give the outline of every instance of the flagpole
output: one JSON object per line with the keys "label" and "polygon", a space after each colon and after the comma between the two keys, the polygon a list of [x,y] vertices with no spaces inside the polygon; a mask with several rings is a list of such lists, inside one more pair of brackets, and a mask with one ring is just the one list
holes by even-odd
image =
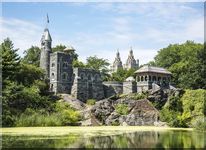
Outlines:
{"label": "flagpole", "polygon": [[46,19],[46,28],[48,28],[49,23],[49,19],[48,14],[47,12]]}

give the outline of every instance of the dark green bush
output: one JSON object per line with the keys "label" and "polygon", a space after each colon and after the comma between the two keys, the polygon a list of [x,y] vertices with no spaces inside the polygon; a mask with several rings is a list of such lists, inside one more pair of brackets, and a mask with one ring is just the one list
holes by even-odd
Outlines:
{"label": "dark green bush", "polygon": [[69,106],[69,104],[62,102],[57,102],[56,104],[55,111],[51,112],[47,112],[49,111],[43,109],[39,110],[29,109],[29,108],[25,110],[26,111],[19,116],[17,117],[16,118],[15,126],[59,126],[72,125],[76,125],[77,123],[81,118],[80,113]]}

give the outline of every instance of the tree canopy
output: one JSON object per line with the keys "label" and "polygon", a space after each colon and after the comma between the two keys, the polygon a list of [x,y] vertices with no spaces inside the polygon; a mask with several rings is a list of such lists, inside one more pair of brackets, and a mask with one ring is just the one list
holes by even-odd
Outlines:
{"label": "tree canopy", "polygon": [[205,63],[206,57],[204,48],[203,44],[195,43],[192,41],[188,41],[182,44],[175,44],[171,45],[171,43],[169,46],[158,51],[158,53],[155,57],[154,62],[150,62],[157,66],[163,67],[166,68],[173,73],[173,83],[178,87],[190,89],[206,88],[206,74]]}
{"label": "tree canopy", "polygon": [[20,58],[17,53],[18,49],[14,49],[14,47],[12,41],[8,38],[6,39],[5,39],[3,43],[2,43],[0,48],[0,52],[2,55],[2,63],[1,61],[2,66],[2,70],[3,74],[2,75],[3,81],[7,79],[9,79],[14,80],[16,77],[16,73],[18,72],[19,68]]}
{"label": "tree canopy", "polygon": [[23,59],[21,60],[25,63],[35,65],[35,66],[39,66],[40,64],[40,55],[41,51],[40,48],[36,46],[32,46],[32,47],[25,51],[24,52],[25,55]]}

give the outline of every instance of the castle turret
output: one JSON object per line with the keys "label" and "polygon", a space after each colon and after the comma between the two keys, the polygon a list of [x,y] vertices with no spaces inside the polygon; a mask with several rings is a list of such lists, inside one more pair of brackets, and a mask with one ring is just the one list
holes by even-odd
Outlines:
{"label": "castle turret", "polygon": [[113,63],[112,68],[112,72],[116,72],[118,69],[122,69],[123,68],[122,63],[120,56],[119,50],[118,52],[117,50],[115,61]]}
{"label": "castle turret", "polygon": [[[45,70],[46,77],[49,78],[49,74],[50,62],[50,54],[52,50],[51,51],[52,40],[51,36],[49,32],[48,28],[45,28],[44,32],[41,39],[41,48],[40,63],[40,67],[44,70]],[[47,22],[48,24],[48,19]]]}
{"label": "castle turret", "polygon": [[139,62],[136,61],[134,57],[132,48],[131,48],[129,53],[125,66],[124,64],[125,68],[126,69],[128,70],[129,69],[137,69],[139,66]]}

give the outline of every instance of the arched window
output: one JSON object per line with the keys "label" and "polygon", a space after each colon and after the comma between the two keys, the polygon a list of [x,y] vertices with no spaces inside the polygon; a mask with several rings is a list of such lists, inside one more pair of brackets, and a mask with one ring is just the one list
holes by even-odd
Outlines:
{"label": "arched window", "polygon": [[156,81],[156,76],[153,76],[152,79],[154,81]]}
{"label": "arched window", "polygon": [[81,80],[84,80],[85,78],[85,76],[82,72],[80,75]]}
{"label": "arched window", "polygon": [[149,76],[149,81],[151,81],[151,76]]}
{"label": "arched window", "polygon": [[67,79],[67,73],[63,73],[62,75],[62,79],[65,80]]}
{"label": "arched window", "polygon": [[161,77],[158,77],[158,81],[162,80],[161,79]]}
{"label": "arched window", "polygon": [[68,64],[67,66],[67,62],[64,62],[63,64],[63,68],[67,68]]}
{"label": "arched window", "polygon": [[91,75],[89,74],[88,76],[88,80],[92,81],[91,80]]}
{"label": "arched window", "polygon": [[53,72],[51,76],[53,79],[55,76]]}
{"label": "arched window", "polygon": [[51,84],[50,90],[53,91],[53,84]]}
{"label": "arched window", "polygon": [[168,81],[170,82],[170,77],[168,77]]}
{"label": "arched window", "polygon": [[99,79],[99,75],[97,73],[95,76],[95,81],[98,81]]}
{"label": "arched window", "polygon": [[52,63],[52,67],[56,66],[55,65],[55,63]]}
{"label": "arched window", "polygon": [[141,76],[141,81],[143,81],[143,76]]}
{"label": "arched window", "polygon": [[140,76],[138,76],[137,79],[138,83],[140,80]]}
{"label": "arched window", "polygon": [[147,81],[147,76],[145,76],[145,81]]}

